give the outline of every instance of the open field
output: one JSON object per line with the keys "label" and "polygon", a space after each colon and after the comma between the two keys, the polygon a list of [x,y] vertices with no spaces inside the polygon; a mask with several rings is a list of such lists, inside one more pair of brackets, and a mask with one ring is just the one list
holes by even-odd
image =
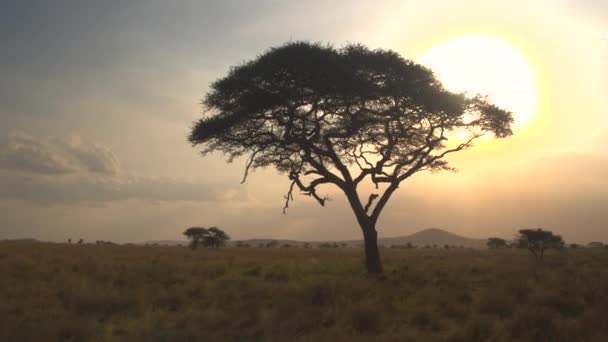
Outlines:
{"label": "open field", "polygon": [[0,341],[282,341],[290,340],[313,341],[608,341],[608,249],[577,249],[564,252],[549,252],[543,265],[536,266],[530,254],[524,250],[382,250],[386,271],[386,280],[369,278],[364,274],[361,249],[279,249],[233,248],[193,251],[183,247],[105,246],[38,243],[0,243]]}

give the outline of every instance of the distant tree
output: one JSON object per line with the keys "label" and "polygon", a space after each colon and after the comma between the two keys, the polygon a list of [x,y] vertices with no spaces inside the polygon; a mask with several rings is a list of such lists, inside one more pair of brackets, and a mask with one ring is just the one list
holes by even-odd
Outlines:
{"label": "distant tree", "polygon": [[84,243],[84,240],[81,238],[80,238],[77,243],[80,245]]}
{"label": "distant tree", "polygon": [[216,227],[205,228],[203,227],[191,227],[182,233],[190,239],[190,246],[193,250],[199,245],[206,247],[217,248],[225,245],[230,238],[224,231]]}
{"label": "distant tree", "polygon": [[562,248],[564,245],[564,241],[560,235],[556,235],[550,231],[538,228],[536,229],[525,229],[519,230],[518,245],[521,248],[526,248],[534,255],[537,260],[542,260],[546,249],[553,248]]}
{"label": "distant tree", "polygon": [[575,249],[580,248],[580,245],[575,243],[572,243],[568,246],[572,249]]}
{"label": "distant tree", "polygon": [[588,243],[587,247],[594,248],[600,248],[604,247],[604,243],[595,241],[593,242]]}
{"label": "distant tree", "polygon": [[209,247],[216,248],[224,246],[228,240],[230,240],[229,235],[222,230],[217,227],[211,227],[207,229],[209,235],[205,237],[203,241],[204,245]]}
{"label": "distant tree", "polygon": [[70,244],[72,243],[72,239],[70,238],[67,240],[69,245]]}
{"label": "distant tree", "polygon": [[[247,157],[243,183],[252,169],[271,166],[287,176],[291,182],[285,196],[284,213],[293,197],[294,188],[311,197],[324,207],[328,198],[319,194],[319,188],[326,185],[335,186],[345,194],[363,234],[367,269],[369,274],[380,274],[383,270],[378,245],[377,222],[388,201],[403,181],[420,171],[454,170],[443,157],[470,148],[475,140],[487,134],[500,139],[511,135],[512,114],[488,102],[486,97],[452,93],[445,89],[430,70],[389,50],[371,50],[361,45],[349,45],[341,49],[305,42],[293,42],[269,50],[253,60],[231,69],[227,76],[214,82],[203,103],[206,116],[194,124],[189,139],[192,144],[202,146],[202,153],[221,152],[231,161],[242,156]],[[375,189],[372,193],[363,193],[363,181],[373,184]]]}
{"label": "distant tree", "polygon": [[251,246],[250,244],[242,241],[237,241],[235,245],[236,247],[243,248],[250,248]]}
{"label": "distant tree", "polygon": [[309,242],[305,242],[303,245],[303,248],[310,248],[311,246]]}
{"label": "distant tree", "polygon": [[282,247],[283,248],[291,248],[292,246],[288,243],[284,243]]}
{"label": "distant tree", "polygon": [[277,241],[273,240],[266,243],[265,247],[268,248],[275,248],[279,246],[279,242]]}
{"label": "distant tree", "polygon": [[390,248],[397,249],[410,249],[417,248],[409,242],[405,244],[399,244],[391,245]]}
{"label": "distant tree", "polygon": [[192,249],[197,249],[198,245],[202,244],[205,239],[209,234],[209,232],[206,228],[202,227],[191,227],[182,233],[189,239],[190,239],[190,244],[189,244]]}
{"label": "distant tree", "polygon": [[487,247],[491,249],[505,248],[508,247],[507,241],[505,239],[494,237],[490,237],[486,243]]}

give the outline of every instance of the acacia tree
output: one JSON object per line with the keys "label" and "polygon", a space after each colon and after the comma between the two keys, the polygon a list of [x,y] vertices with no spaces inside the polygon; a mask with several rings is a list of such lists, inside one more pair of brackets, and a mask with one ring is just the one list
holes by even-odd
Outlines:
{"label": "acacia tree", "polygon": [[204,240],[204,245],[209,247],[216,248],[224,246],[226,242],[230,239],[229,235],[222,230],[216,227],[211,227],[206,230],[208,234]]}
{"label": "acacia tree", "polygon": [[505,239],[494,237],[488,238],[486,245],[491,249],[505,248],[509,245],[507,245],[507,241]]}
{"label": "acacia tree", "polygon": [[528,249],[534,256],[538,260],[543,260],[545,250],[551,248],[561,248],[564,246],[564,242],[561,236],[553,233],[553,232],[538,228],[536,229],[525,229],[519,230],[518,243],[519,247]]}
{"label": "acacia tree", "polygon": [[194,249],[199,245],[206,247],[218,248],[219,247],[224,246],[226,242],[230,239],[229,235],[222,230],[216,227],[205,228],[203,227],[193,227],[186,229],[183,234],[191,240],[190,245],[191,248]]}
{"label": "acacia tree", "polygon": [[192,249],[196,249],[196,247],[200,244],[204,242],[205,238],[209,236],[209,233],[207,229],[203,227],[191,227],[184,231],[183,235],[190,239],[190,246]]}
{"label": "acacia tree", "polygon": [[[453,170],[444,159],[448,154],[466,149],[478,138],[490,132],[499,139],[511,135],[512,114],[491,104],[482,96],[469,97],[447,91],[429,69],[403,58],[397,52],[381,49],[371,50],[361,45],[348,45],[342,49],[305,42],[293,42],[271,49],[253,60],[231,69],[228,75],[214,82],[202,103],[206,114],[194,124],[188,140],[195,146],[201,145],[203,155],[215,151],[223,152],[230,162],[241,156],[247,157],[243,180],[245,181],[250,170],[260,167],[273,166],[291,181],[285,197],[284,212],[288,207],[295,189],[312,197],[321,205],[325,205],[327,198],[318,192],[320,186],[334,185],[344,193],[363,232],[367,271],[375,275],[383,271],[377,244],[377,222],[386,204],[402,182],[419,171]],[[366,193],[362,183],[371,181],[376,189]]]}

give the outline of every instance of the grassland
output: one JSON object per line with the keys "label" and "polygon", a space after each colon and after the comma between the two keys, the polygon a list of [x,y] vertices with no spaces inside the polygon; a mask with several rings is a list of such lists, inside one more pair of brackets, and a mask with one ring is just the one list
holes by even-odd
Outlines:
{"label": "grassland", "polygon": [[364,341],[608,341],[608,249],[579,249],[549,253],[543,265],[537,265],[525,250],[382,250],[387,279],[368,278],[363,272],[361,249],[279,249],[233,248],[194,251],[181,247],[105,246],[38,243],[2,243],[0,249],[0,341]]}

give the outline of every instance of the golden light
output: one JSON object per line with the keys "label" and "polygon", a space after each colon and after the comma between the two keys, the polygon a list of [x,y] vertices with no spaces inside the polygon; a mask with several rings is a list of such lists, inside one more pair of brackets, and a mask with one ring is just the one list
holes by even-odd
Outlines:
{"label": "golden light", "polygon": [[466,92],[472,95],[477,93],[488,96],[489,100],[497,105],[514,113],[515,119],[513,128],[516,133],[530,126],[537,110],[537,104],[538,100],[535,74],[530,62],[519,48],[500,37],[488,34],[466,34],[435,45],[416,58],[417,62],[432,69],[447,89],[453,92]]}

